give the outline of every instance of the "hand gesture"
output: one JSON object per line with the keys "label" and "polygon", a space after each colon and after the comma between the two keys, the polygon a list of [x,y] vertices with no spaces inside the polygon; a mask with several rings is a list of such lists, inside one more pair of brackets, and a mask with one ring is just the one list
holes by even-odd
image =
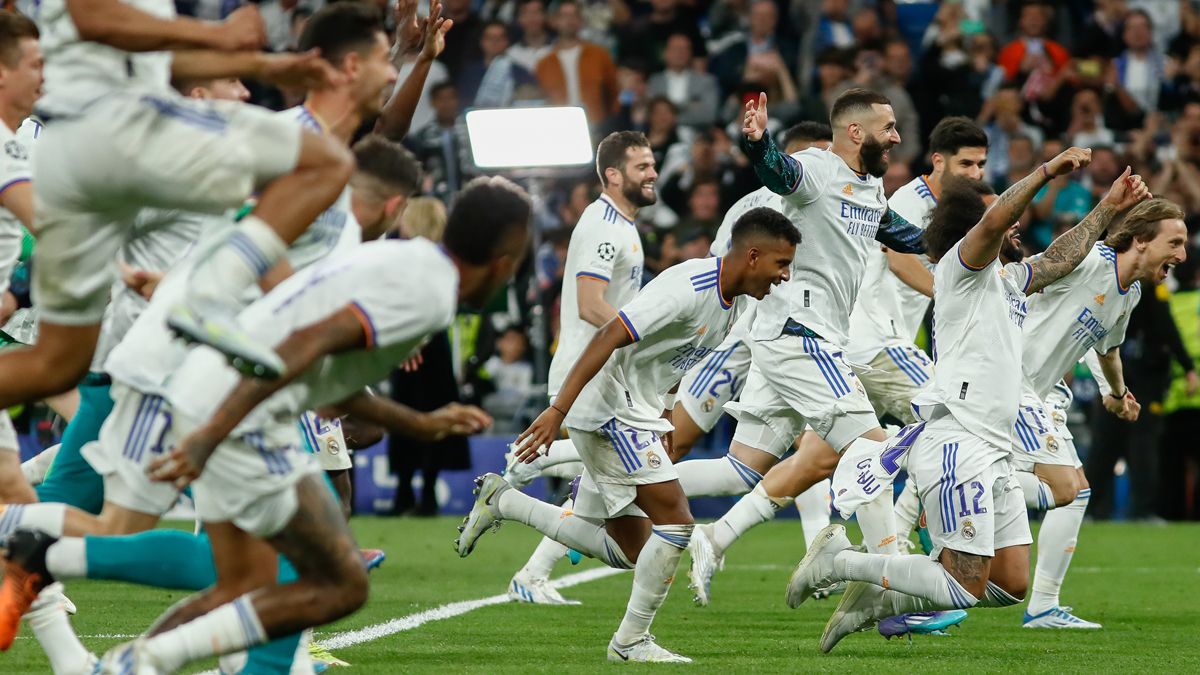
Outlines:
{"label": "hand gesture", "polygon": [[491,417],[481,409],[475,406],[456,403],[449,403],[427,414],[426,419],[427,427],[419,440],[435,441],[440,440],[448,436],[462,436],[478,433],[490,427],[493,421]]}
{"label": "hand gesture", "polygon": [[147,270],[133,267],[123,262],[118,261],[119,273],[124,284],[145,299],[150,300],[159,284],[166,275],[161,271]]}
{"label": "hand gesture", "polygon": [[1102,201],[1121,212],[1152,196],[1147,186],[1139,175],[1131,175],[1131,168],[1127,166],[1123,173],[1116,179]]}
{"label": "hand gesture", "polygon": [[307,90],[328,88],[340,84],[343,79],[342,74],[327,61],[321,57],[318,50],[314,49],[303,53],[293,54],[274,54],[266,55],[266,61],[261,73],[261,79],[284,89]]}
{"label": "hand gesture", "polygon": [[1139,416],[1141,407],[1132,393],[1127,389],[1125,396],[1118,399],[1110,395],[1103,396],[1103,403],[1106,409],[1114,415],[1123,420],[1132,422],[1137,420]]}
{"label": "hand gesture", "polygon": [[532,462],[559,437],[561,425],[564,419],[564,414],[552,406],[542,412],[527,429],[518,436],[514,444],[518,461],[525,463]]}
{"label": "hand gesture", "polygon": [[1091,161],[1091,150],[1074,147],[1070,147],[1045,164],[1046,170],[1050,176],[1054,177],[1067,175],[1077,170],[1087,167]]}
{"label": "hand gesture", "polygon": [[424,22],[423,42],[421,52],[422,57],[431,60],[437,58],[445,48],[445,38],[447,33],[453,26],[453,20],[441,16],[441,0],[431,0],[430,15]]}
{"label": "hand gesture", "polygon": [[398,0],[394,10],[394,17],[396,25],[395,42],[396,53],[403,54],[412,52],[420,47],[424,31],[424,19],[417,19],[417,0]]}
{"label": "hand gesture", "polygon": [[765,92],[760,92],[758,100],[748,101],[745,105],[742,133],[750,140],[756,142],[760,140],[767,129],[768,120],[767,111],[767,96]]}
{"label": "hand gesture", "polygon": [[259,50],[267,44],[267,38],[265,24],[259,11],[257,5],[247,4],[234,11],[220,24],[220,28],[217,32],[217,49],[228,51]]}
{"label": "hand gesture", "polygon": [[218,442],[197,430],[186,437],[168,454],[151,462],[146,471],[153,481],[173,483],[176,488],[181,490],[200,476],[206,463],[216,449]]}

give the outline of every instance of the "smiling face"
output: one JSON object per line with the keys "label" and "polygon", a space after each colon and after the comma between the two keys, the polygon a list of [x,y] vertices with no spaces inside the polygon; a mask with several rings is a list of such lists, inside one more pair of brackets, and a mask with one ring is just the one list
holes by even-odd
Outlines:
{"label": "smiling face", "polygon": [[637,146],[626,149],[626,161],[622,169],[609,168],[606,174],[609,178],[609,184],[619,189],[626,200],[638,208],[653,205],[657,200],[655,188],[658,175],[655,166],[655,160],[651,149],[646,146]]}
{"label": "smiling face", "polygon": [[38,41],[33,38],[23,38],[18,41],[17,57],[13,63],[0,63],[0,85],[3,87],[5,98],[26,116],[32,113],[34,104],[42,96],[43,76],[43,57]]}
{"label": "smiling face", "polygon": [[887,172],[891,148],[901,142],[892,106],[884,104],[872,104],[872,114],[863,116],[861,120],[851,125],[851,135],[855,135],[854,127],[858,127],[857,135],[861,136],[860,159],[862,168],[868,173],[876,177],[881,177]]}
{"label": "smiling face", "polygon": [[1135,241],[1134,246],[1140,250],[1143,258],[1142,273],[1139,278],[1143,283],[1155,285],[1164,282],[1171,268],[1186,260],[1187,229],[1182,219],[1167,219],[1160,222],[1156,236],[1147,242]]}
{"label": "smiling face", "polygon": [[341,69],[350,85],[353,96],[360,109],[360,113],[368,117],[378,115],[392,92],[397,78],[397,72],[389,57],[389,44],[385,34],[379,31],[368,48],[348,53],[342,60]]}
{"label": "smiling face", "polygon": [[746,270],[747,294],[759,301],[771,292],[772,288],[789,280],[791,268],[797,247],[782,239],[764,237],[755,242],[746,253],[749,257]]}

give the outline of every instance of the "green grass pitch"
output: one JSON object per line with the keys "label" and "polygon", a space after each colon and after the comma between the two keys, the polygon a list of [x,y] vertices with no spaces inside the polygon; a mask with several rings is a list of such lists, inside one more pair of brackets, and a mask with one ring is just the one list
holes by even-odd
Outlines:
{"label": "green grass pitch", "polygon": [[[1021,628],[1022,607],[977,610],[948,638],[925,637],[887,642],[873,632],[848,637],[830,656],[818,653],[818,637],[837,600],[811,601],[798,610],[788,610],[783,601],[785,581],[804,550],[799,522],[786,520],[759,527],[729,552],[725,571],[715,578],[711,607],[693,608],[686,584],[686,555],[676,583],[652,630],[663,645],[693,658],[701,672],[1002,672],[1017,673],[1200,672],[1200,525],[1158,527],[1086,523],[1062,598],[1084,617],[1106,625],[1100,632],[1034,631]],[[632,579],[627,573],[564,589],[564,595],[584,601],[578,607],[538,607],[508,603],[491,606],[335,652],[353,665],[346,673],[500,673],[609,671],[604,648],[622,615]],[[390,557],[372,576],[371,600],[361,612],[320,632],[324,635],[370,626],[449,603],[499,594],[537,541],[536,534],[524,526],[508,523],[498,533],[485,535],[472,557],[461,561],[450,548],[458,519],[444,518],[430,520],[359,518],[353,524],[363,546],[384,548]],[[100,651],[141,630],[182,594],[113,583],[75,582],[66,589],[80,610],[73,623],[91,649]],[[0,673],[46,673],[49,666],[26,629],[11,651],[0,656]],[[555,570],[556,576],[596,566],[591,560],[574,568],[564,559]]]}

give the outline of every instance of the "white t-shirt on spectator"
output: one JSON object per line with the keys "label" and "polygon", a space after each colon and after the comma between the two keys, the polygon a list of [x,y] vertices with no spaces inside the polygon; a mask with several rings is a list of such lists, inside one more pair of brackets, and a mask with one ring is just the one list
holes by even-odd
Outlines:
{"label": "white t-shirt on spectator", "polygon": [[567,105],[578,106],[582,104],[580,84],[579,63],[581,51],[581,47],[577,46],[567,49],[560,49],[556,52],[564,73],[567,90]]}

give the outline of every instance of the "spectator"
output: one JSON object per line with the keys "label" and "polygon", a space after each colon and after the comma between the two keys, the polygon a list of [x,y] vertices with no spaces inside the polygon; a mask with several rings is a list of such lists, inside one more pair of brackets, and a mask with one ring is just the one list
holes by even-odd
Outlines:
{"label": "spectator", "polygon": [[[1015,184],[1031,173],[1036,165],[1035,143],[1028,136],[1022,135],[1016,135],[1009,138],[1006,144],[1006,155],[1004,159],[1007,168],[1005,176],[996,187],[1001,194],[1008,187]],[[994,152],[989,149],[989,156],[995,156]]]}
{"label": "spectator", "polygon": [[913,72],[913,65],[910,49],[906,41],[898,38],[889,40],[885,43],[879,69],[873,73],[875,86],[871,87],[889,98],[897,121],[897,128],[903,136],[903,142],[892,149],[892,159],[907,164],[922,155],[923,144],[920,118],[909,87]]}
{"label": "spectator", "polygon": [[872,8],[862,8],[853,15],[851,26],[855,44],[876,49],[884,41],[885,35],[877,10]]}
{"label": "spectator", "polygon": [[548,32],[545,5],[544,0],[521,0],[516,10],[516,22],[520,30],[520,40],[509,48],[508,55],[513,61],[526,70],[532,73],[536,68],[537,63],[552,50],[551,38]]}
{"label": "spectator", "polygon": [[1048,36],[1054,13],[1052,5],[1047,2],[1035,0],[1026,3],[1021,7],[1018,22],[1018,37],[1001,49],[998,58],[998,64],[1004,68],[1008,81],[1014,81],[1021,77],[1027,76],[1047,63],[1053,72],[1059,71],[1069,60],[1070,55],[1062,45],[1052,40]]}
{"label": "spectator", "polygon": [[[317,0],[263,0],[257,4],[267,33],[267,46],[270,51],[277,52],[293,51],[296,47],[298,35],[293,33],[293,20],[297,13],[310,16],[316,10],[323,6],[324,2]],[[230,13],[223,10],[222,15]]]}
{"label": "spectator", "polygon": [[520,325],[510,325],[500,332],[495,341],[495,353],[484,363],[483,371],[494,388],[492,392],[483,397],[483,406],[499,423],[517,416],[533,393],[533,368],[527,359],[528,340]]}
{"label": "spectator", "polygon": [[716,76],[723,91],[730,92],[746,77],[747,61],[768,56],[773,64],[781,60],[789,74],[795,72],[798,53],[796,44],[780,35],[778,9],[774,0],[751,0],[748,13],[748,26],[743,38],[729,45],[713,57],[710,69]]}
{"label": "spectator", "polygon": [[647,94],[652,97],[665,97],[673,103],[679,112],[679,123],[687,127],[708,128],[717,122],[720,101],[718,84],[715,76],[691,69],[692,47],[690,36],[683,33],[675,33],[668,38],[664,54],[666,69],[651,76],[647,86]]}
{"label": "spectator", "polygon": [[990,160],[988,166],[987,181],[1003,186],[1008,182],[1003,178],[1010,173],[1008,144],[1014,136],[1022,136],[1037,146],[1042,145],[1043,135],[1039,129],[1026,123],[1022,117],[1024,103],[1016,87],[1006,85],[998,91],[994,97],[986,102],[980,115],[979,122],[984,128],[989,140]]}
{"label": "spectator", "polygon": [[674,104],[664,96],[652,98],[648,105],[648,118],[645,133],[650,142],[652,150],[657,166],[665,166],[667,153],[675,146],[683,142],[678,125],[678,113]]}
{"label": "spectator", "polygon": [[408,141],[414,152],[425,168],[428,190],[446,202],[476,173],[470,154],[469,141],[460,114],[460,105],[455,85],[450,82],[444,82],[432,87],[430,99],[434,112],[434,120],[414,133]]}
{"label": "spectator", "polygon": [[1153,28],[1149,14],[1141,10],[1133,10],[1126,16],[1122,34],[1126,50],[1113,61],[1115,85],[1119,94],[1123,93],[1133,99],[1142,112],[1155,111],[1165,78],[1166,56],[1156,49],[1153,40]]}
{"label": "spectator", "polygon": [[1184,346],[1167,304],[1168,293],[1164,285],[1154,288],[1143,288],[1141,300],[1130,316],[1125,340],[1120,347],[1126,385],[1142,406],[1138,420],[1130,424],[1100,409],[1093,416],[1093,445],[1085,459],[1086,475],[1093,491],[1089,511],[1095,519],[1109,519],[1114,515],[1113,498],[1114,466],[1118,459],[1125,458],[1130,481],[1130,519],[1154,522],[1160,519],[1158,442],[1162,431],[1162,403],[1171,379],[1172,362],[1178,363],[1190,383],[1189,387],[1194,394],[1198,380],[1193,362]]}
{"label": "spectator", "polygon": [[[1194,476],[1200,471],[1200,444],[1195,442],[1195,430],[1200,427],[1200,395],[1189,384],[1183,373],[1176,367],[1164,405],[1164,431],[1160,447],[1162,455],[1161,478],[1161,491],[1164,496],[1163,517],[1169,520],[1184,519],[1200,520],[1200,491]],[[1200,359],[1200,265],[1197,261],[1200,250],[1191,246],[1185,262],[1174,268],[1174,275],[1180,287],[1170,295],[1169,306],[1185,346],[1194,363]]]}
{"label": "spectator", "polygon": [[[693,183],[688,196],[687,207],[676,230],[688,231],[707,235],[710,243],[721,223],[723,212],[721,208],[721,186],[714,178],[706,178]],[[703,257],[708,254],[706,247],[704,253],[698,256],[690,256],[686,259],[693,257]]]}
{"label": "spectator", "polygon": [[1109,59],[1118,57],[1122,50],[1122,26],[1128,12],[1128,8],[1125,0],[1095,0],[1095,10],[1086,21],[1074,51],[1076,56]]}
{"label": "spectator", "polygon": [[[440,441],[418,441],[393,434],[388,436],[388,455],[391,472],[397,475],[398,483],[393,509],[395,515],[435,516],[439,507],[436,494],[437,478],[441,470],[466,470],[471,466],[468,439],[461,436],[450,436]],[[459,401],[458,385],[454,372],[449,338],[445,331],[432,337],[421,353],[423,361],[415,368],[397,368],[389,380],[393,399],[418,411],[432,411],[448,403]],[[400,232],[440,242],[446,223],[446,210],[438,203],[418,199],[412,201],[401,217]],[[413,478],[418,471],[422,477],[421,497],[418,504],[413,487]],[[447,85],[452,93],[454,87]]]}
{"label": "spectator", "polygon": [[498,21],[485,22],[480,32],[480,59],[464,62],[457,78],[460,102],[465,102],[467,107],[509,107],[516,98],[536,98],[536,82],[529,72],[517,64],[506,53],[510,44],[506,25]]}
{"label": "spectator", "polygon": [[886,173],[883,178],[884,193],[886,197],[890,197],[897,190],[911,181],[913,177],[912,172],[908,165],[901,162],[890,162]]}
{"label": "spectator", "polygon": [[600,124],[617,111],[619,104],[615,65],[606,50],[595,44],[582,41],[578,35],[583,24],[578,0],[561,0],[555,13],[555,25],[558,35],[551,52],[537,63],[536,73],[537,79],[549,102],[555,105],[577,105],[585,108],[590,124]]}
{"label": "spectator", "polygon": [[920,138],[927,138],[941,117],[958,115],[974,118],[979,115],[984,100],[992,96],[1004,78],[1003,69],[994,64],[994,42],[988,34],[964,35],[961,29],[961,4],[943,4],[926,39],[926,45],[918,69],[921,75],[912,93],[922,124]]}
{"label": "spectator", "polygon": [[630,26],[618,34],[618,53],[622,64],[631,61],[647,65],[653,72],[664,68],[663,54],[669,37],[679,32],[689,36],[694,51],[697,57],[707,56],[704,40],[699,30],[698,19],[691,11],[689,6],[684,5],[678,0],[650,0],[650,13],[634,20]]}
{"label": "spectator", "polygon": [[465,62],[479,59],[479,36],[485,22],[472,9],[472,0],[443,0],[443,15],[454,21],[452,29],[445,36],[445,47],[439,58],[445,65],[451,76],[458,77]]}
{"label": "spectator", "polygon": [[1076,93],[1072,102],[1071,113],[1071,120],[1066,132],[1071,146],[1090,148],[1100,145],[1111,146],[1115,141],[1115,135],[1105,124],[1101,110],[1101,97],[1092,89],[1081,89]]}
{"label": "spectator", "polygon": [[660,201],[683,217],[691,211],[688,202],[692,189],[699,181],[714,181],[718,186],[719,202],[717,208],[722,212],[743,196],[761,185],[744,156],[734,148],[727,134],[718,129],[709,129],[694,135],[689,146],[679,145],[668,154],[660,172],[659,183]]}
{"label": "spectator", "polygon": [[848,16],[849,4],[848,0],[822,0],[820,13],[817,20],[816,35],[814,50],[819,52],[829,47],[846,48],[853,46],[855,38],[852,30],[847,20]]}
{"label": "spectator", "polygon": [[[1080,183],[1075,173],[1055,178],[1042,187],[1035,197],[1031,207],[1032,217],[1029,221],[1023,221],[1025,228],[1023,242],[1030,249],[1036,251],[1044,250],[1053,239],[1053,233],[1057,231],[1063,221],[1068,221],[1072,225],[1080,221],[1090,212],[1094,203],[1092,193]],[[1045,142],[1041,149],[1041,161],[1046,162],[1061,153],[1065,148],[1063,143],[1055,138]]]}

